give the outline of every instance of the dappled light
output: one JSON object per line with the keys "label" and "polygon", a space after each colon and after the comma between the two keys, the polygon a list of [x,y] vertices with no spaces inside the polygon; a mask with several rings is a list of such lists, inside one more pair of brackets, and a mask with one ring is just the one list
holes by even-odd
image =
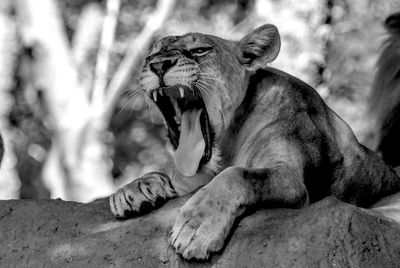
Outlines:
{"label": "dappled light", "polygon": [[289,267],[397,267],[400,262],[400,105],[400,0],[303,0],[19,0],[0,0],[0,161],[0,208],[0,267]]}
{"label": "dappled light", "polygon": [[88,250],[84,245],[80,244],[66,242],[66,243],[61,244],[53,247],[48,253],[50,256],[51,261],[56,262],[59,260],[63,260],[67,263],[68,263],[74,260],[72,259],[77,259],[85,257],[93,254],[92,250]]}

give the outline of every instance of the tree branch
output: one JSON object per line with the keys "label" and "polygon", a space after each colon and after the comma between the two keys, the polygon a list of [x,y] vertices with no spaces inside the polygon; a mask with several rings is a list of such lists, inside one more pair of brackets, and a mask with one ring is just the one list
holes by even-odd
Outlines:
{"label": "tree branch", "polygon": [[107,75],[111,49],[114,41],[117,22],[120,6],[120,0],[107,0],[107,12],[103,22],[103,26],[101,35],[101,39],[97,57],[95,73],[95,77],[94,86],[92,93],[92,108],[96,111],[102,111],[106,95],[105,91],[107,82]]}
{"label": "tree branch", "polygon": [[[16,158],[12,145],[12,141],[15,137],[13,132],[10,127],[8,117],[15,102],[13,102],[10,92],[14,82],[14,72],[17,65],[17,58],[21,48],[18,39],[15,20],[12,15],[12,0],[2,0],[0,4],[0,57],[1,61],[0,70],[0,97],[1,101],[0,112],[0,131],[3,139],[5,151],[3,159],[1,163],[0,184],[0,195],[1,199],[19,198],[20,182],[16,173],[14,161],[9,160]],[[3,143],[0,147],[1,156],[3,153]]]}
{"label": "tree branch", "polygon": [[78,70],[79,80],[82,84],[83,89],[85,90],[88,98],[93,87],[93,83],[94,77],[93,73],[94,67],[89,60],[90,52],[97,48],[99,42],[102,26],[103,19],[104,15],[99,5],[92,3],[85,6],[78,19],[78,22],[72,42],[72,52],[75,64]]}
{"label": "tree branch", "polygon": [[87,99],[78,82],[76,69],[73,63],[69,43],[62,22],[61,15],[54,0],[43,0],[39,1],[19,0],[16,3],[17,17],[19,30],[23,45],[33,51],[35,58],[32,62],[33,82],[36,88],[40,88],[44,90],[45,100],[52,116],[53,122],[60,131],[74,128],[80,128],[79,124],[84,124],[83,115],[87,115]]}
{"label": "tree branch", "polygon": [[143,53],[147,50],[151,43],[155,34],[160,30],[168,16],[172,12],[174,5],[175,7],[176,0],[159,0],[156,7],[155,11],[147,21],[145,26],[137,37],[129,43],[131,43],[127,52],[124,58],[120,64],[111,81],[107,90],[107,94],[106,112],[109,116],[111,113],[119,94],[128,81],[131,76],[131,72],[140,64],[143,57]]}

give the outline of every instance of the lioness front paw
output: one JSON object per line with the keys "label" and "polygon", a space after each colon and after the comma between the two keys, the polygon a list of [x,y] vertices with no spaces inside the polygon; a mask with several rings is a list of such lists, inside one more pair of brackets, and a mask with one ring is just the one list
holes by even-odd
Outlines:
{"label": "lioness front paw", "polygon": [[115,194],[111,195],[109,199],[111,212],[118,218],[126,218],[139,213],[143,213],[148,211],[163,204],[168,198],[172,198],[176,195],[170,183],[169,179],[166,175],[159,173],[150,173],[134,181],[118,190]]}
{"label": "lioness front paw", "polygon": [[201,189],[182,207],[171,233],[171,238],[170,243],[175,248],[176,252],[181,254],[185,259],[207,259],[211,252],[216,252],[222,249],[225,240],[229,233],[237,214],[233,211],[229,200],[222,200],[219,196],[209,192],[205,189]]}

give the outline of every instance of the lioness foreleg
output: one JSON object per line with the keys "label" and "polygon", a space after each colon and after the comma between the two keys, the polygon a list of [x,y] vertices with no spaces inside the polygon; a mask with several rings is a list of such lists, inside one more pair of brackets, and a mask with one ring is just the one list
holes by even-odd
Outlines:
{"label": "lioness foreleg", "polygon": [[147,174],[140,178],[135,180],[129,184],[127,184],[110,197],[110,207],[112,212],[116,217],[123,218],[128,217],[137,213],[142,213],[158,207],[165,203],[169,199],[176,197],[175,191],[168,176],[162,173],[153,172]]}
{"label": "lioness foreleg", "polygon": [[278,207],[300,207],[308,202],[308,193],[302,179],[298,174],[296,170],[286,165],[282,165],[271,168],[254,169],[250,168],[231,167],[224,170],[209,183],[192,196],[182,208],[174,226],[172,230],[171,241],[172,246],[185,258],[207,259],[210,253],[218,251],[222,248],[235,220],[249,208],[266,205]]}

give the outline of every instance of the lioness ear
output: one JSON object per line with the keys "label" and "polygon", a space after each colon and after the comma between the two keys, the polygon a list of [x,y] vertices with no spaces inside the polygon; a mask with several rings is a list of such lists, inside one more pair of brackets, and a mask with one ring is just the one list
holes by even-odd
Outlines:
{"label": "lioness ear", "polygon": [[248,34],[240,40],[237,49],[237,55],[239,62],[249,69],[254,70],[264,67],[270,62],[271,62],[278,56],[280,49],[280,37],[277,27],[270,24],[266,24],[254,30]]}

